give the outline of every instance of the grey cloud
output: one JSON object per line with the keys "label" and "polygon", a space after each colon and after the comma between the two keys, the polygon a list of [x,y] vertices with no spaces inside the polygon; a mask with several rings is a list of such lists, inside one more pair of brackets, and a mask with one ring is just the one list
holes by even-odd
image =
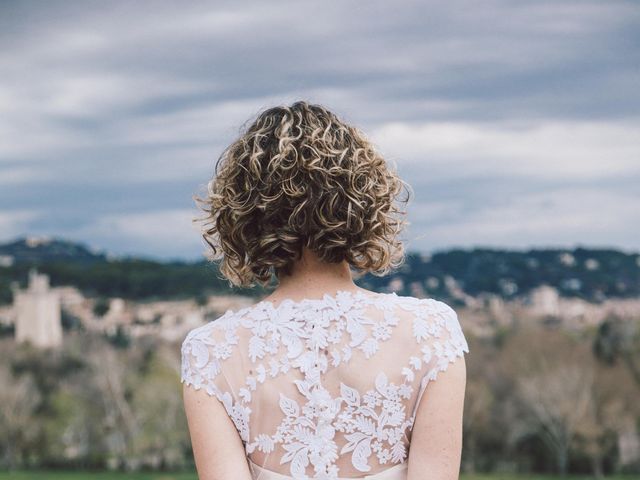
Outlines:
{"label": "grey cloud", "polygon": [[[190,194],[209,178],[218,152],[234,137],[240,124],[266,106],[302,97],[325,104],[372,134],[390,123],[419,126],[430,122],[487,125],[507,131],[512,122],[541,126],[553,122],[567,126],[598,120],[630,129],[639,126],[640,7],[634,1],[500,1],[481,2],[291,2],[66,2],[1,2],[0,12],[0,107],[5,113],[0,120],[0,208],[6,219],[18,218],[31,229],[45,228],[73,235],[104,235],[106,222],[99,223],[96,215],[108,216],[110,228],[125,225],[132,212],[154,222],[157,211],[179,212],[191,206]],[[413,152],[405,158],[394,147],[388,150],[423,193],[415,210],[438,204],[442,222],[458,207],[464,211],[455,221],[473,222],[473,215],[505,200],[529,210],[532,204],[518,201],[518,195],[560,195],[563,189],[586,183],[614,202],[613,192],[633,189],[628,179],[640,176],[633,168],[597,179],[597,167],[589,178],[575,178],[565,171],[552,172],[547,178],[501,170],[494,158],[501,150],[490,145],[479,155],[457,149],[455,170],[444,159],[429,164],[430,152]],[[116,235],[102,238],[112,249],[135,248],[142,240],[118,240]],[[47,223],[28,222],[35,217],[9,215],[26,207],[40,210]],[[627,246],[631,237],[618,229],[611,233]],[[638,143],[628,142],[626,155],[640,150]],[[557,238],[569,238],[589,229],[582,227]],[[166,254],[171,247],[154,244],[158,254]],[[595,156],[611,151],[605,141]],[[618,134],[609,130],[603,138],[616,140]],[[549,159],[539,158],[540,166],[549,165]],[[517,243],[517,232],[505,237]],[[477,165],[486,161],[486,172]]]}

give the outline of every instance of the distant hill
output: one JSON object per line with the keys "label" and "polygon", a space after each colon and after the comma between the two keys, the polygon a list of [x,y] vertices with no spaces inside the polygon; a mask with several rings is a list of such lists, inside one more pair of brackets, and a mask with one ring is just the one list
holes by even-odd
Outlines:
{"label": "distant hill", "polygon": [[448,297],[451,290],[458,288],[467,295],[474,296],[484,293],[490,293],[509,298],[520,296],[543,284],[556,288],[562,296],[582,298],[586,300],[598,302],[610,297],[640,297],[640,254],[623,252],[611,249],[592,249],[579,247],[574,249],[532,249],[525,251],[479,248],[466,250],[458,249],[437,252],[429,256],[411,255],[402,271],[403,283],[420,282],[427,285],[429,292]]}
{"label": "distant hill", "polygon": [[91,263],[104,261],[108,260],[106,252],[98,252],[80,243],[68,241],[61,239],[46,237],[25,237],[4,244],[0,244],[0,256],[4,256],[11,257],[11,261],[17,263],[41,263],[51,261],[65,260],[73,262],[84,263]]}
{"label": "distant hill", "polygon": [[[86,296],[116,296],[133,299],[183,298],[218,292],[231,293],[228,282],[219,278],[217,267],[203,260],[195,262],[167,262],[137,258],[133,256],[117,256],[104,251],[97,251],[81,243],[55,238],[28,237],[17,239],[5,244],[0,244],[0,304],[12,302],[11,283],[16,281],[22,289],[27,286],[29,269],[35,267],[41,272],[49,274],[51,286],[71,285],[80,289]],[[234,289],[235,293],[260,294]]]}
{"label": "distant hill", "polygon": [[[624,252],[612,249],[592,249],[579,247],[574,249],[533,249],[525,251],[480,248],[443,250],[429,254],[408,251],[404,265],[386,277],[377,277],[369,274],[358,280],[358,285],[375,290],[386,290],[391,285],[398,294],[421,295],[444,299],[457,299],[466,295],[495,294],[507,299],[525,295],[543,283],[556,288],[562,296],[579,297],[589,301],[599,302],[607,298],[640,297],[640,254]],[[49,274],[52,285],[74,285],[90,296],[117,296],[134,299],[150,299],[198,296],[214,293],[240,293],[259,297],[265,293],[264,289],[231,289],[228,282],[221,278],[216,266],[204,260],[194,262],[180,261],[165,262],[131,257],[117,257],[106,252],[92,249],[82,244],[61,239],[25,237],[0,245],[0,303],[11,302],[11,281],[25,287],[29,268],[36,266],[39,271]]]}

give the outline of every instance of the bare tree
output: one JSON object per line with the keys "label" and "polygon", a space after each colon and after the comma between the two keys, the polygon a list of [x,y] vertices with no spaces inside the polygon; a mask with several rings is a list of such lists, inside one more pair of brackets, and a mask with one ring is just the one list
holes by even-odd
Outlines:
{"label": "bare tree", "polygon": [[467,473],[475,473],[480,453],[483,434],[491,429],[491,411],[494,401],[494,394],[491,389],[491,380],[487,374],[487,366],[491,364],[491,349],[469,337],[471,344],[471,356],[467,363],[467,381],[465,397],[463,421],[463,430],[465,446],[463,453],[463,470]]}
{"label": "bare tree", "polygon": [[564,476],[567,472],[569,453],[570,447],[581,425],[589,415],[593,406],[591,397],[593,389],[593,373],[581,366],[573,365],[558,365],[552,368],[533,376],[523,376],[518,379],[518,393],[524,405],[531,415],[532,421],[540,427],[542,438],[554,454],[559,472]]}
{"label": "bare tree", "polygon": [[10,470],[16,468],[24,446],[36,433],[36,425],[31,418],[34,410],[41,400],[35,383],[30,376],[25,375],[15,379],[11,373],[4,365],[0,365],[0,413],[0,428],[1,436],[6,440],[5,461]]}
{"label": "bare tree", "polygon": [[636,384],[640,386],[640,323],[637,319],[623,318],[614,314],[609,314],[599,326],[596,337],[593,343],[593,350],[597,358],[603,363],[609,365],[613,365],[621,360],[631,373]]}
{"label": "bare tree", "polygon": [[582,421],[586,418],[593,407],[591,403],[594,384],[593,358],[589,346],[579,339],[562,330],[533,324],[522,325],[511,334],[503,350],[503,368],[513,382],[514,396],[525,415],[519,426],[520,435],[537,434],[554,457],[557,469],[561,475],[567,474],[570,449]]}
{"label": "bare tree", "polygon": [[640,413],[640,407],[637,400],[640,396],[638,385],[633,381],[632,372],[620,366],[605,366],[596,364],[594,370],[596,374],[596,379],[592,393],[592,401],[587,415],[578,428],[577,446],[591,459],[592,472],[596,478],[601,478],[605,475],[603,465],[605,456],[613,449],[619,437],[627,429],[635,424],[635,419]]}
{"label": "bare tree", "polygon": [[104,421],[109,432],[108,442],[111,448],[118,457],[121,463],[126,463],[128,453],[132,451],[132,447],[140,427],[138,420],[135,415],[126,390],[127,381],[126,376],[131,367],[127,364],[125,356],[126,352],[119,351],[104,343],[99,343],[94,349],[90,358],[94,373],[94,383],[100,393],[100,398],[105,415]]}
{"label": "bare tree", "polygon": [[183,451],[188,448],[186,422],[182,401],[182,389],[175,372],[176,364],[179,365],[179,359],[175,348],[164,345],[158,344],[154,350],[153,358],[149,372],[141,381],[134,394],[133,405],[136,415],[139,419],[141,428],[135,443],[135,451],[143,459],[145,464],[153,468],[160,468],[181,465],[183,461]]}

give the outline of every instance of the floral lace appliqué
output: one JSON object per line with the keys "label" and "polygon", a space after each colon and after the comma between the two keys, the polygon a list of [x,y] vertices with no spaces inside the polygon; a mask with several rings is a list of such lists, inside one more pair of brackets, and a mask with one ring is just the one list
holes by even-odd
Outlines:
{"label": "floral lace appliqu\u00e9", "polygon": [[[469,350],[454,310],[443,302],[388,294],[371,295],[341,291],[334,297],[326,295],[321,299],[298,302],[285,301],[277,307],[266,301],[236,312],[229,311],[219,319],[190,331],[182,344],[182,381],[206,392],[221,401],[237,429],[248,455],[257,450],[269,455],[280,450],[279,464],[289,464],[289,470],[294,479],[336,479],[340,473],[336,462],[341,456],[349,455],[354,468],[361,472],[371,472],[370,460],[375,457],[379,464],[405,462],[408,450],[405,432],[412,428],[418,403],[425,387],[456,358]],[[331,392],[322,384],[323,376],[328,369],[350,361],[354,349],[360,350],[366,359],[374,358],[382,343],[390,340],[399,321],[396,306],[413,313],[411,329],[416,347],[406,347],[415,353],[404,362],[377,373],[373,387],[362,392],[353,386],[340,381],[339,392]],[[262,384],[292,370],[301,373],[293,382],[303,401],[299,402],[280,392],[278,404],[282,419],[273,432],[251,432],[251,400]],[[231,388],[223,371],[224,362],[229,360],[238,344],[238,328],[250,331],[245,356],[253,367],[240,388]],[[365,307],[374,307],[382,312],[375,320],[365,312]],[[418,395],[413,386],[417,375],[422,375]],[[391,382],[387,373],[395,372],[394,378],[402,381]],[[309,477],[308,468],[313,468],[313,477]],[[414,406],[410,414],[407,405]]]}

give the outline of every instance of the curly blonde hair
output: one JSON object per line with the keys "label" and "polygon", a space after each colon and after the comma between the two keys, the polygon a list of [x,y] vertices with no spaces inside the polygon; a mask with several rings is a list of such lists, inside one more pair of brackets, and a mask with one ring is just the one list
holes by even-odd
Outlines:
{"label": "curly blonde hair", "polygon": [[205,197],[193,196],[207,216],[193,220],[203,223],[202,236],[211,249],[204,254],[211,260],[223,259],[218,269],[233,285],[245,287],[259,284],[266,286],[274,273],[278,276],[290,274],[294,262],[298,260],[305,246],[317,254],[322,261],[336,263],[345,260],[355,269],[381,276],[403,263],[405,254],[403,243],[396,238],[407,222],[403,217],[407,214],[394,203],[404,186],[408,195],[401,202],[407,203],[411,195],[409,185],[399,178],[395,169],[388,168],[384,159],[360,130],[344,122],[323,106],[298,101],[289,106],[278,106],[262,111],[248,128],[241,128],[241,134],[219,157]]}

